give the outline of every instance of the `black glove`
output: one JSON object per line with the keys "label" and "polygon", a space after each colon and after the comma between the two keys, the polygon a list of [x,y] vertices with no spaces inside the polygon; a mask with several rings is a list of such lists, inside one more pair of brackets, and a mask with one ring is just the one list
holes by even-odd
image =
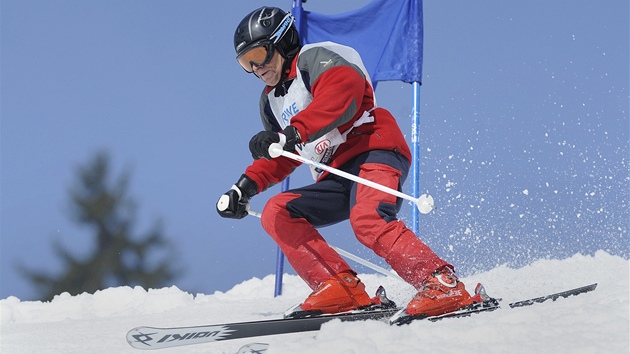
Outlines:
{"label": "black glove", "polygon": [[259,191],[256,183],[244,174],[243,174],[235,185],[233,185],[231,189],[221,196],[216,206],[218,214],[223,217],[228,218],[241,219],[248,215],[249,200]]}
{"label": "black glove", "polygon": [[290,125],[281,132],[283,133],[279,133],[268,131],[262,131],[253,136],[250,141],[249,144],[250,151],[254,159],[266,158],[268,160],[272,159],[269,153],[269,146],[274,143],[279,143],[283,146],[283,150],[287,151],[294,152],[296,145],[300,143],[300,138],[297,129]]}

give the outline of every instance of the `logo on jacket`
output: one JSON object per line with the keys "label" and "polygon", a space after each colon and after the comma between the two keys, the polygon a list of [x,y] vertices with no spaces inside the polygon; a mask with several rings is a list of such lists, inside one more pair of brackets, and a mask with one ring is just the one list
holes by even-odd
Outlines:
{"label": "logo on jacket", "polygon": [[330,65],[332,65],[332,59],[327,60],[329,61],[320,61],[320,63],[324,68]]}
{"label": "logo on jacket", "polygon": [[317,144],[314,149],[317,154],[320,155],[322,154],[329,148],[331,144],[330,140],[326,139]]}
{"label": "logo on jacket", "polygon": [[296,101],[291,104],[282,111],[282,119],[284,123],[288,125],[291,118],[295,115],[300,111],[297,107]]}

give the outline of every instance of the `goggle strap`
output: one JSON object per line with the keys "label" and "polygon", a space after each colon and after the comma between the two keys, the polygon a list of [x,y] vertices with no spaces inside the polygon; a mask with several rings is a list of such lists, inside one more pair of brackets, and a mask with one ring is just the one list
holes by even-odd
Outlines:
{"label": "goggle strap", "polygon": [[294,22],[295,18],[292,16],[290,12],[288,12],[274,31],[269,37],[273,44],[277,44],[282,37],[287,33],[290,27]]}

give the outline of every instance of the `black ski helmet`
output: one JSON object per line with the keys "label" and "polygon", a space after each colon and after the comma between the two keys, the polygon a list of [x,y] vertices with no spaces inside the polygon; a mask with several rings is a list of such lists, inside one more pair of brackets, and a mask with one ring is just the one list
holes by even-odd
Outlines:
{"label": "black ski helmet", "polygon": [[250,49],[258,46],[267,44],[271,42],[279,53],[286,58],[291,58],[300,50],[300,43],[297,29],[293,23],[293,17],[277,7],[262,7],[245,16],[237,27],[234,36],[234,46],[238,57]]}

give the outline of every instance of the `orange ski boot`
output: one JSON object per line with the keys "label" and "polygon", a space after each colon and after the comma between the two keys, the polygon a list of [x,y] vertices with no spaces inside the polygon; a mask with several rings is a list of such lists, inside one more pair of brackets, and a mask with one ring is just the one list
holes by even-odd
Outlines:
{"label": "orange ski boot", "polygon": [[374,303],[365,290],[365,286],[358,277],[349,272],[344,272],[332,277],[313,291],[300,307],[303,311],[320,311],[323,313],[335,313],[347,311],[372,305]]}
{"label": "orange ski boot", "polygon": [[410,302],[406,308],[406,312],[411,315],[436,316],[455,311],[461,308],[482,300],[470,296],[466,289],[464,284],[460,282],[450,267],[442,267],[436,271],[424,281],[423,287]]}

